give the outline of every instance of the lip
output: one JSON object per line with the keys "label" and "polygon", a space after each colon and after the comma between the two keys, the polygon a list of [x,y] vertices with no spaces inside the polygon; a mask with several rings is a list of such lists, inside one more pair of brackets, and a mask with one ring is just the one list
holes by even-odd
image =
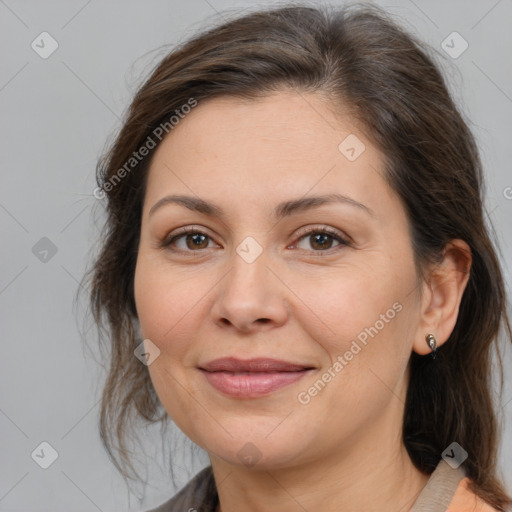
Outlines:
{"label": "lip", "polygon": [[211,386],[222,393],[232,397],[241,398],[254,398],[266,395],[291,384],[311,373],[314,369],[311,365],[307,365],[279,360],[264,358],[245,360],[230,357],[215,360],[198,367]]}
{"label": "lip", "polygon": [[312,365],[288,362],[283,360],[279,360],[271,358],[256,358],[248,360],[243,360],[233,357],[226,357],[211,361],[200,366],[200,369],[212,372],[222,371],[231,372],[265,372],[269,373],[276,372],[295,372],[313,368]]}

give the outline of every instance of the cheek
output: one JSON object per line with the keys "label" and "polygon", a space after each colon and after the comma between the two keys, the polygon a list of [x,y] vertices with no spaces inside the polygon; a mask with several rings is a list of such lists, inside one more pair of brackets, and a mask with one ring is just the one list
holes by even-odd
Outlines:
{"label": "cheek", "polygon": [[[349,431],[357,425],[377,417],[393,398],[401,393],[400,386],[411,351],[411,334],[415,316],[416,304],[412,295],[407,296],[405,280],[389,279],[378,281],[374,275],[373,280],[347,279],[342,282],[322,286],[322,295],[314,293],[308,297],[322,321],[316,323],[316,328],[309,330],[308,335],[321,345],[326,355],[323,373],[302,386],[298,402],[309,405],[306,412],[319,429],[328,412],[329,419]],[[347,418],[347,411],[351,411],[351,417]]]}
{"label": "cheek", "polygon": [[385,262],[348,269],[337,269],[336,273],[316,281],[315,286],[308,278],[297,283],[297,295],[307,297],[307,305],[311,304],[311,311],[307,316],[310,325],[302,324],[303,329],[322,347],[329,360],[325,362],[332,367],[338,361],[336,368],[330,371],[337,375],[345,374],[346,378],[337,379],[333,389],[339,386],[353,391],[356,396],[375,393],[374,385],[380,386],[378,380],[368,372],[370,368],[389,383],[399,378],[410,356],[414,323],[417,319],[417,301],[414,293],[415,273],[413,266],[404,264],[398,268]]}
{"label": "cheek", "polygon": [[[375,322],[380,321],[380,315],[390,311],[388,316],[392,316],[395,312],[392,307],[395,302],[400,301],[403,294],[399,280],[391,278],[381,278],[387,274],[376,272],[375,267],[357,268],[336,268],[316,278],[304,277],[294,282],[294,291],[298,297],[303,298],[309,310],[307,317],[325,333],[319,339],[332,340],[333,348],[344,349],[346,344],[367,327],[372,326]],[[386,276],[391,276],[389,271]]]}
{"label": "cheek", "polygon": [[169,264],[164,260],[141,252],[138,259],[134,279],[135,300],[142,336],[149,339],[161,349],[162,360],[180,362],[186,366],[190,364],[190,351],[201,327],[206,321],[209,294],[213,293],[219,278],[216,273],[210,271],[189,269],[183,270]]}
{"label": "cheek", "polygon": [[205,287],[205,277],[200,281],[188,275],[181,274],[174,269],[170,271],[166,266],[141,252],[138,259],[134,279],[134,287],[135,299],[142,337],[150,339],[160,350],[159,356],[148,368],[150,377],[157,394],[168,414],[185,429],[188,421],[194,421],[199,412],[190,406],[190,396],[197,393],[187,382],[187,366],[191,366],[194,362],[191,358],[190,350],[194,334],[197,330],[201,320],[198,316],[201,304],[201,299],[212,285]]}
{"label": "cheek", "polygon": [[159,262],[147,257],[144,253],[140,253],[137,262],[134,279],[134,290],[136,307],[143,337],[150,339],[157,344],[161,344],[166,334],[172,332],[174,327],[190,308],[189,302],[193,299],[190,292],[193,287],[187,286],[186,281],[176,280],[176,274],[171,275]]}

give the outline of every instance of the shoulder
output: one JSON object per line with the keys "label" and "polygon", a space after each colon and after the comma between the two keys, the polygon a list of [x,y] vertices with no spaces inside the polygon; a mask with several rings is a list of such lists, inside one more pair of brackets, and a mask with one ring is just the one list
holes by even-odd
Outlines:
{"label": "shoulder", "polygon": [[206,512],[215,512],[218,501],[218,496],[211,466],[208,466],[201,471],[182,488],[176,495],[166,502],[155,508],[148,511],[147,512]]}
{"label": "shoulder", "polygon": [[470,490],[469,485],[471,481],[468,477],[464,477],[459,483],[452,500],[446,512],[497,512],[499,511],[491,506]]}

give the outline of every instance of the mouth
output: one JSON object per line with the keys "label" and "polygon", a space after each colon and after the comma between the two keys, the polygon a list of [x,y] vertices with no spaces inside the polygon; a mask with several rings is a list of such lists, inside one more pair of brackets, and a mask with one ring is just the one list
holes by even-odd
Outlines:
{"label": "mouth", "polygon": [[198,367],[213,388],[227,396],[238,398],[256,398],[272,393],[301,379],[315,370],[314,366],[272,359],[264,359],[240,360],[236,358],[221,358]]}

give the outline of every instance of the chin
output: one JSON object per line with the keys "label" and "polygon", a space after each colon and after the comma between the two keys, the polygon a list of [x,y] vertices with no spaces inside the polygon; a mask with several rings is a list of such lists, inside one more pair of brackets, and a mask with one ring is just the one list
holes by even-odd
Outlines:
{"label": "chin", "polygon": [[282,432],[280,436],[275,436],[275,439],[265,438],[271,430],[267,429],[264,434],[251,436],[241,433],[231,437],[227,434],[223,435],[223,439],[204,439],[199,444],[213,458],[219,458],[231,465],[256,471],[263,470],[277,470],[295,466],[306,461],[305,457],[304,446],[291,442],[291,437]]}

